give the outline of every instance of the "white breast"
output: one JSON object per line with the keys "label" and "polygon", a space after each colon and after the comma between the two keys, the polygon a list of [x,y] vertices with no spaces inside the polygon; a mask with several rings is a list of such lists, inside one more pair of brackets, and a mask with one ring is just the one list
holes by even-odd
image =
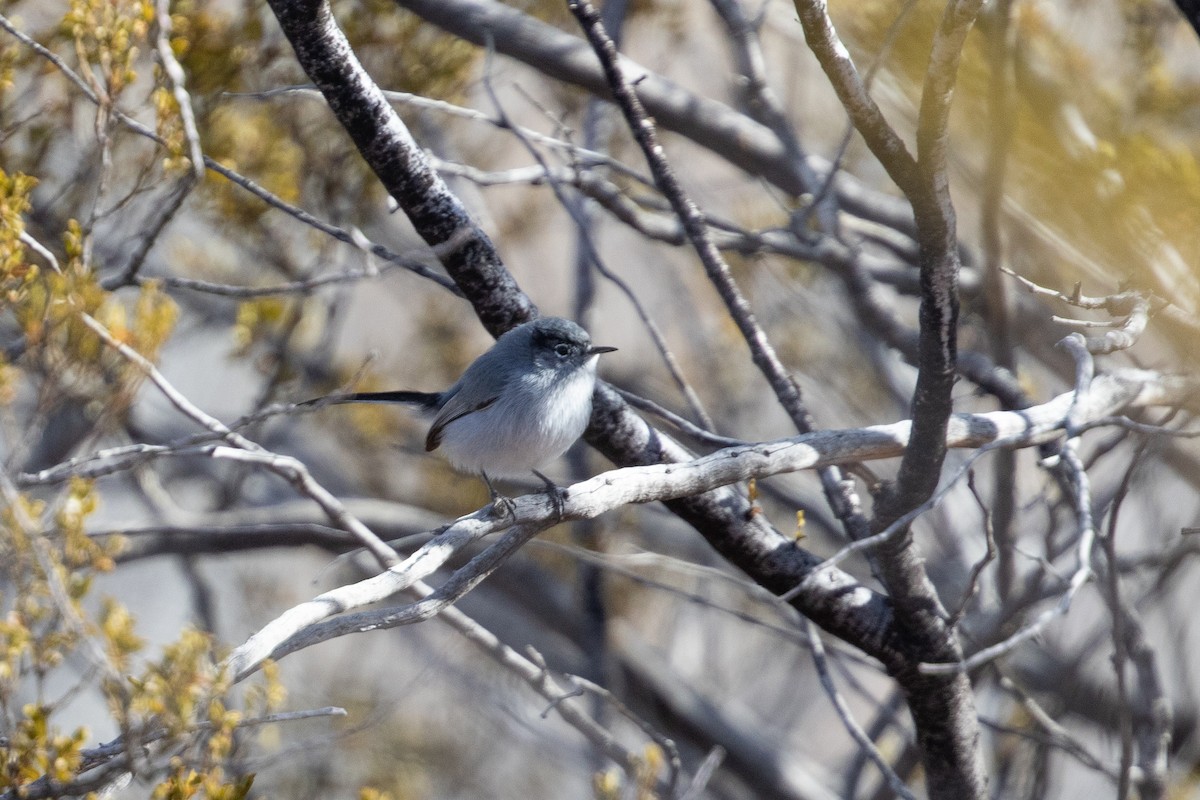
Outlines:
{"label": "white breast", "polygon": [[590,419],[595,378],[596,359],[592,358],[585,367],[563,376],[547,371],[533,373],[505,390],[497,401],[483,410],[466,415],[444,426],[440,449],[457,470],[470,473],[486,472],[493,477],[523,476],[561,455],[581,436]]}

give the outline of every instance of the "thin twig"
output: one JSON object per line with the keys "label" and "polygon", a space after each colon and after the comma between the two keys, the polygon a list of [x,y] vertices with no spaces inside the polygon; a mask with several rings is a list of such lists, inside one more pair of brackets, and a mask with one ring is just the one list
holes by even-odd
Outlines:
{"label": "thin twig", "polygon": [[[1134,606],[1122,596],[1120,579],[1121,571],[1117,555],[1116,536],[1121,508],[1130,490],[1135,474],[1144,461],[1148,443],[1143,441],[1135,451],[1112,500],[1106,534],[1101,539],[1106,561],[1105,597],[1112,618],[1113,664],[1116,679],[1121,753],[1117,797],[1122,800],[1130,795],[1135,767],[1135,723],[1138,728],[1138,765],[1141,779],[1136,783],[1140,796],[1161,797],[1165,794],[1166,743],[1169,738],[1170,707],[1164,697],[1153,651],[1147,642],[1141,621]],[[1138,672],[1137,711],[1136,716],[1128,679],[1130,665]]]}
{"label": "thin twig", "polygon": [[1091,564],[1095,533],[1090,505],[1091,501],[1090,482],[1073,444],[1069,441],[1063,445],[1059,458],[1059,465],[1065,474],[1072,491],[1072,503],[1077,521],[1076,566],[1056,604],[1037,615],[1034,619],[1000,642],[980,650],[956,664],[920,664],[921,672],[928,674],[943,674],[959,671],[970,672],[1012,651],[1025,642],[1037,636],[1051,623],[1068,612],[1077,593],[1094,575]]}
{"label": "thin twig", "polygon": [[690,421],[655,402],[636,394],[616,387],[617,393],[634,408],[653,414],[666,421],[688,435],[700,441],[722,447],[735,446],[748,443],[746,441],[718,435],[696,425]]}
{"label": "thin twig", "polygon": [[831,233],[837,230],[838,215],[837,198],[830,191],[836,176],[836,167],[829,172],[824,182],[820,181],[809,163],[794,126],[777,94],[773,90],[767,78],[766,61],[756,23],[749,18],[741,0],[711,0],[729,34],[729,39],[735,50],[742,85],[750,114],[773,132],[783,146],[787,158],[794,163],[810,200],[806,213],[815,213],[824,232]]}
{"label": "thin twig", "polygon": [[[339,717],[348,715],[344,708],[334,706],[283,712],[278,712],[241,719],[236,724],[237,728],[255,727],[264,725],[326,717]],[[82,749],[81,754],[85,769],[90,769],[103,762],[126,751],[128,746],[124,738],[120,738],[94,747]],[[167,728],[157,728],[142,733],[139,738],[143,744],[149,744],[171,735]],[[195,727],[196,731],[210,730],[214,725],[209,721],[201,721]]]}
{"label": "thin twig", "polygon": [[[360,521],[351,515],[337,498],[312,478],[306,467],[296,459],[271,453],[228,427],[196,406],[174,387],[150,361],[127,345],[115,339],[107,329],[88,314],[80,312],[79,319],[109,346],[138,367],[177,410],[211,432],[218,435],[247,457],[254,456],[257,461],[285,479],[300,492],[314,500],[335,523],[352,534],[385,566],[396,563],[399,559],[396,553]],[[224,454],[224,448],[215,448],[212,455]]]}
{"label": "thin twig", "polygon": [[[913,521],[939,505],[944,498],[952,491],[963,476],[970,475],[974,463],[988,453],[1008,448],[1017,442],[1011,439],[999,439],[980,447],[968,456],[966,460],[951,477],[944,482],[942,487],[921,504],[897,518],[882,530],[866,538],[853,541],[845,545],[835,553],[823,560],[816,570],[805,579],[817,580],[821,570],[835,566],[853,555],[871,550],[885,544],[904,532]],[[800,584],[780,596],[785,600],[795,596],[804,590],[804,584]]]}
{"label": "thin twig", "polygon": [[[657,185],[672,206],[708,275],[750,350],[752,360],[767,380],[779,402],[800,432],[813,431],[815,425],[801,397],[797,382],[785,369],[710,235],[706,218],[680,184],[659,143],[656,128],[622,69],[613,43],[605,31],[598,13],[587,0],[568,0],[568,7],[579,22],[601,64],[611,91],[648,163]],[[865,538],[868,527],[852,484],[842,480],[840,469],[822,469],[820,473],[825,490],[835,513],[847,528],[851,539]]]}
{"label": "thin twig", "polygon": [[680,795],[679,800],[699,800],[712,776],[727,754],[725,749],[718,745],[713,747],[697,769],[690,784],[684,792]]}
{"label": "thin twig", "polygon": [[57,273],[61,273],[61,269],[55,255],[26,231],[23,229],[19,235],[19,240],[26,246],[31,249],[47,261],[52,270]]}
{"label": "thin twig", "polygon": [[975,475],[973,470],[968,472],[966,484],[976,503],[981,513],[982,517],[986,546],[985,555],[977,562],[973,566],[969,574],[966,588],[959,606],[948,618],[948,626],[952,628],[961,620],[978,589],[978,581],[983,571],[997,556],[997,547],[992,524],[992,516],[979,493],[975,484]]}
{"label": "thin twig", "polygon": [[683,374],[677,360],[668,345],[659,327],[631,286],[607,267],[590,235],[586,222],[565,194],[557,181],[553,180],[550,168],[541,154],[508,120],[507,114],[493,88],[490,77],[490,52],[489,48],[489,66],[485,72],[484,83],[498,118],[514,135],[542,170],[553,193],[561,206],[573,219],[580,242],[587,256],[600,274],[617,286],[630,302],[652,339],[672,379],[696,415],[709,428],[713,424],[694,389]]}
{"label": "thin twig", "polygon": [[1048,734],[1052,743],[1086,766],[1107,776],[1116,782],[1118,773],[1101,759],[1092,754],[1083,743],[1079,740],[1033,697],[1002,671],[999,682],[1000,687],[1014,696],[1035,723]]}
{"label": "thin twig", "polygon": [[1151,295],[1134,291],[1123,291],[1109,296],[1089,296],[1082,293],[1078,283],[1070,294],[1041,286],[1007,268],[1003,268],[1004,272],[1015,279],[1030,293],[1055,299],[1075,307],[1090,310],[1103,310],[1115,317],[1116,321],[1102,322],[1067,319],[1055,317],[1055,321],[1082,327],[1118,326],[1118,330],[1112,330],[1100,336],[1087,337],[1083,341],[1087,350],[1096,355],[1107,354],[1132,347],[1144,332],[1152,312],[1165,306],[1165,302]]}
{"label": "thin twig", "polygon": [[[252,180],[226,167],[208,156],[203,156],[203,163],[206,168],[224,177],[257,197],[270,206],[285,213],[303,223],[347,244],[355,245],[355,238],[352,233],[317,218],[300,208],[288,203]],[[93,103],[99,105],[101,100],[91,86],[62,59],[14,26],[8,18],[0,13],[0,26],[24,45],[53,65]],[[462,292],[452,280],[422,263],[396,255],[382,245],[372,244],[371,254],[436,283],[460,297]],[[134,118],[117,111],[113,114],[119,122],[133,132],[160,145],[166,144],[157,133]]]}
{"label": "thin twig", "polygon": [[[597,150],[581,147],[568,140],[550,136],[530,128],[515,125],[512,121],[489,115],[479,110],[450,103],[446,101],[394,90],[383,90],[383,96],[390,101],[422,109],[434,110],[451,116],[485,123],[502,130],[518,133],[533,142],[570,154],[572,158],[586,165],[605,167],[646,186],[654,186],[650,179],[612,156]],[[291,95],[320,100],[323,96],[312,84],[306,85],[282,86],[259,92],[223,92],[221,97],[260,99]]]}
{"label": "thin twig", "polygon": [[833,705],[844,726],[858,745],[882,773],[888,785],[896,795],[907,800],[916,800],[914,796],[854,718],[848,706],[838,690],[829,672],[824,649],[819,630],[811,620],[805,618],[804,622],[810,643],[813,662],[822,686]]}
{"label": "thin twig", "polygon": [[[641,759],[626,749],[614,735],[568,700],[562,700],[563,691],[547,672],[504,643],[494,634],[456,607],[452,606],[445,609],[436,618],[458,632],[501,666],[517,675],[544,698],[555,701],[555,709],[563,719],[577,730],[603,753],[622,768],[630,779],[636,780]],[[427,596],[433,590],[419,582],[411,591],[418,597]]]}
{"label": "thin twig", "polygon": [[[675,796],[682,773],[682,763],[678,749],[674,741],[658,730],[646,720],[637,714],[609,690],[592,681],[577,675],[571,674],[564,677],[569,683],[599,698],[640,729],[663,750],[670,768],[670,776],[667,782],[668,796]],[[527,652],[531,660],[543,670],[549,672],[545,660],[541,653],[529,646]]]}

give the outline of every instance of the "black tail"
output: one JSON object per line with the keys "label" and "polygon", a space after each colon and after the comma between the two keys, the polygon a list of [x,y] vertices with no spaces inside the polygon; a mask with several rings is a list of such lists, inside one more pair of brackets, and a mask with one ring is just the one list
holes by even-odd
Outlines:
{"label": "black tail", "polygon": [[438,393],[429,393],[413,391],[397,390],[378,392],[360,392],[330,395],[311,399],[298,404],[300,406],[320,406],[362,402],[367,403],[405,403],[428,409],[435,409],[440,408],[442,395]]}

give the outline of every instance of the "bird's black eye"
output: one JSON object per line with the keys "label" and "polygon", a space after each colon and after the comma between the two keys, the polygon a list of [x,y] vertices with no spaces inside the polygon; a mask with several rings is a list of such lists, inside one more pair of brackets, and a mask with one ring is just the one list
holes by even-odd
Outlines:
{"label": "bird's black eye", "polygon": [[561,342],[555,345],[554,350],[558,356],[565,357],[570,354],[571,348],[569,344]]}

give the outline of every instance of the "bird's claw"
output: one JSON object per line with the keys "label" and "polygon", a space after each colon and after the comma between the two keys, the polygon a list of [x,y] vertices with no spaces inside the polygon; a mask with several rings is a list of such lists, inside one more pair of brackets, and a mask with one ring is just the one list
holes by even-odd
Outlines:
{"label": "bird's claw", "polygon": [[565,503],[568,496],[568,491],[566,488],[559,486],[538,470],[533,470],[533,473],[543,482],[547,493],[555,509],[556,515],[556,523],[562,521],[565,513]]}
{"label": "bird's claw", "polygon": [[495,488],[490,478],[485,471],[481,475],[487,487],[491,500],[491,510],[493,514],[501,517],[506,516],[516,521],[516,508],[515,503],[512,498],[502,494]]}

